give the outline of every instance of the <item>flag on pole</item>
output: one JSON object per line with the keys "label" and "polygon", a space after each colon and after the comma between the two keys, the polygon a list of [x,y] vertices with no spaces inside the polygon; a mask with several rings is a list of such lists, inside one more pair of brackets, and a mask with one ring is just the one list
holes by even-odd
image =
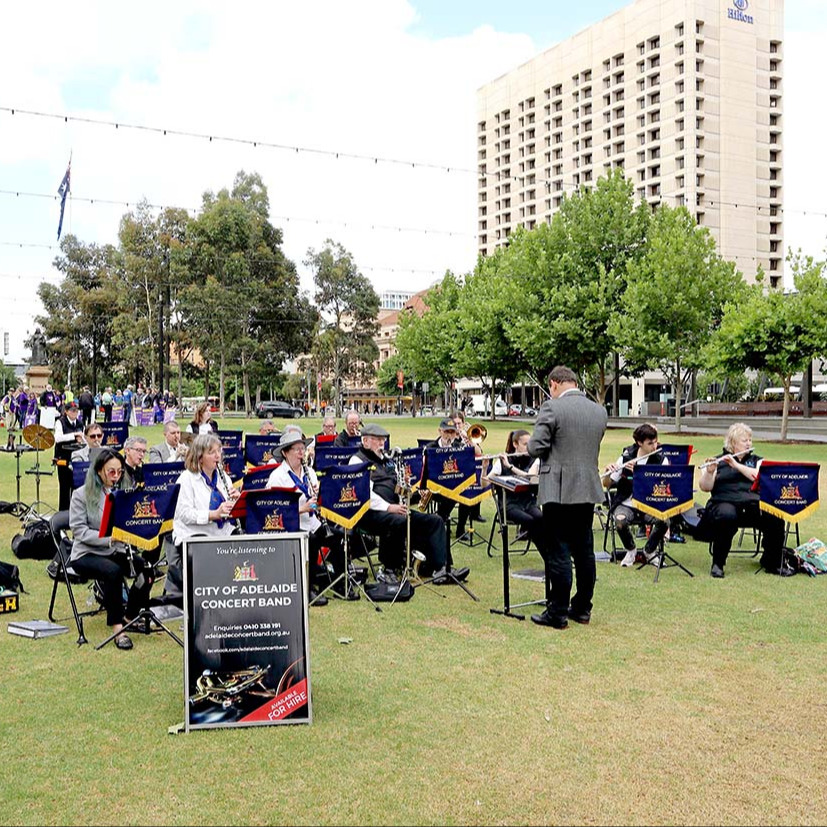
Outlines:
{"label": "flag on pole", "polygon": [[58,194],[61,198],[59,223],[57,233],[57,240],[59,241],[61,235],[63,222],[65,205],[67,196],[70,190],[70,181],[71,157],[66,172],[58,189]]}

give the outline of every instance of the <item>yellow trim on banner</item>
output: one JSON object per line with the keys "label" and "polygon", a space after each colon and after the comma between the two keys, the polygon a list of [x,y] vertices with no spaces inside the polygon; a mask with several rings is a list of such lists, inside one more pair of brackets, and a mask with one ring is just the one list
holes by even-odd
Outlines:
{"label": "yellow trim on banner", "polygon": [[459,501],[458,495],[463,491],[474,484],[476,480],[476,473],[455,487],[451,489],[441,486],[429,479],[426,482],[427,489],[435,493],[440,494],[452,500]]}
{"label": "yellow trim on banner", "polygon": [[633,505],[639,510],[644,513],[659,519],[665,520],[689,510],[694,506],[694,499],[677,505],[665,511],[661,511],[639,501],[632,499]]}
{"label": "yellow trim on banner", "polygon": [[331,521],[347,529],[352,529],[370,508],[370,502],[368,499],[350,519],[344,519],[335,512],[322,507],[319,509],[322,516]]}
{"label": "yellow trim on banner", "polygon": [[759,502],[760,509],[787,522],[796,523],[800,521],[811,514],[819,507],[820,501],[817,500],[795,514],[790,514],[763,501]]}
{"label": "yellow trim on banner", "polygon": [[476,505],[493,494],[492,489],[488,487],[475,497],[467,497],[461,496],[456,498],[458,503],[468,506]]}
{"label": "yellow trim on banner", "polygon": [[160,539],[160,535],[172,531],[173,525],[173,521],[170,519],[162,523],[156,536],[148,539],[113,526],[111,534],[113,539],[129,544],[145,551],[151,551],[158,547]]}

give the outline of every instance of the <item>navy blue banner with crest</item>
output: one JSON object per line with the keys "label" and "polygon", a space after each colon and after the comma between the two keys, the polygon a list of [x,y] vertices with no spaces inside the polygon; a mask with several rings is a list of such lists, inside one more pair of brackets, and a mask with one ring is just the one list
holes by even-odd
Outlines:
{"label": "navy blue banner with crest", "polygon": [[346,465],[350,459],[358,450],[357,446],[337,447],[331,445],[316,445],[314,467],[317,472],[325,470],[331,466]]}
{"label": "navy blue banner with crest", "polygon": [[666,444],[660,444],[659,448],[664,457],[668,458],[670,465],[688,465],[691,457],[695,450],[692,445]]}
{"label": "navy blue banner with crest", "polygon": [[104,537],[108,536],[143,550],[153,550],[159,545],[159,535],[172,531],[173,518],[180,488],[176,483],[163,491],[149,492],[139,489],[128,491],[117,490],[107,496],[99,536]]}
{"label": "navy blue banner with crest", "polygon": [[405,470],[406,478],[410,481],[412,490],[417,490],[420,486],[424,461],[423,451],[420,447],[412,448],[402,449],[401,456]]}
{"label": "navy blue banner with crest", "polygon": [[693,480],[694,476],[694,466],[686,465],[658,465],[638,464],[634,466],[632,501],[634,506],[644,513],[664,520],[688,510],[694,506]]}
{"label": "navy blue banner with crest", "polygon": [[820,466],[816,463],[795,463],[764,460],[761,464],[756,482],[760,498],[759,503],[760,509],[789,522],[796,523],[813,512],[819,505],[818,479]]}
{"label": "navy blue banner with crest", "polygon": [[73,472],[72,488],[75,489],[84,485],[86,477],[86,475],[91,463],[87,461],[76,459],[72,459],[72,474]]}
{"label": "navy blue banner with crest", "polygon": [[292,489],[272,489],[249,492],[246,496],[246,523],[245,534],[255,534],[286,531],[295,532],[300,530],[299,503],[300,493]]}
{"label": "navy blue banner with crest", "polygon": [[96,424],[100,427],[103,433],[103,438],[101,443],[101,447],[109,448],[115,450],[121,450],[125,442],[129,435],[129,426],[127,422],[102,422]]}
{"label": "navy blue banner with crest", "polygon": [[144,491],[157,491],[164,490],[171,485],[176,483],[184,469],[184,462],[177,462],[155,463],[142,466],[144,478]]}
{"label": "navy blue banner with crest", "polygon": [[277,466],[276,464],[255,467],[247,470],[243,477],[241,487],[243,491],[258,490],[266,488],[270,476]]}
{"label": "navy blue banner with crest", "polygon": [[370,479],[368,462],[356,465],[340,466],[330,466],[320,480],[318,503],[321,515],[330,521],[349,529],[355,526],[370,506]]}
{"label": "navy blue banner with crest", "polygon": [[281,454],[277,450],[280,440],[280,435],[276,434],[262,435],[247,434],[244,445],[244,452],[246,461],[253,466],[261,466],[274,460],[281,461]]}
{"label": "navy blue banner with crest", "polygon": [[476,476],[473,484],[461,492],[456,498],[459,503],[465,505],[475,505],[492,495],[492,488],[490,482],[483,485],[481,480],[483,459],[476,459]]}
{"label": "navy blue banner with crest", "polygon": [[220,440],[224,449],[237,449],[241,451],[244,432],[240,430],[225,430],[219,429],[216,433]]}
{"label": "navy blue banner with crest", "polygon": [[225,447],[222,450],[222,460],[225,472],[230,478],[234,482],[242,479],[244,475],[246,466],[244,453],[240,446],[236,448]]}
{"label": "navy blue banner with crest", "polygon": [[423,475],[426,488],[456,501],[461,493],[474,484],[477,477],[476,473],[475,452],[473,446],[459,448],[451,447],[430,447],[425,449],[425,459]]}

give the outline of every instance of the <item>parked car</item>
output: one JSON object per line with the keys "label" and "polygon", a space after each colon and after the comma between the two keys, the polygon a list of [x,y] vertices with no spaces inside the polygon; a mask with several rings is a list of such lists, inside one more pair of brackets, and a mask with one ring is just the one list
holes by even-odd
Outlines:
{"label": "parked car", "polygon": [[256,408],[256,413],[259,418],[299,418],[304,416],[304,410],[300,408],[283,401],[273,400],[259,402]]}
{"label": "parked car", "polygon": [[508,416],[536,416],[536,410],[527,405],[523,413],[523,406],[518,403],[513,403],[508,410]]}

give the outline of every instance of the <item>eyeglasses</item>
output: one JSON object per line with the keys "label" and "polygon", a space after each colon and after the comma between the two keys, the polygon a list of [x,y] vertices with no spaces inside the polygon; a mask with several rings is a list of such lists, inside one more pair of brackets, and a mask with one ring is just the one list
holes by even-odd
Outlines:
{"label": "eyeglasses", "polygon": [[113,468],[111,469],[106,469],[105,473],[109,476],[120,476],[124,473],[122,468]]}
{"label": "eyeglasses", "polygon": [[89,439],[93,439],[96,440],[104,438],[102,433],[91,433],[87,435]]}
{"label": "eyeglasses", "polygon": [[144,454],[148,451],[146,448],[142,448],[130,447],[129,451],[130,450],[135,451],[135,452],[140,454]]}

